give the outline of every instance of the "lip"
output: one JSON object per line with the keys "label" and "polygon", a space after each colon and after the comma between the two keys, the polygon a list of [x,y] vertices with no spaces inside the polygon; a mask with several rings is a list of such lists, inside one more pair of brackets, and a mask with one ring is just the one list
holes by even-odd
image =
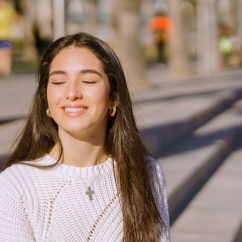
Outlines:
{"label": "lip", "polygon": [[[65,116],[70,117],[76,117],[80,116],[84,114],[88,108],[87,106],[78,104],[74,104],[76,105],[66,105],[62,107],[61,108]],[[75,108],[76,110],[76,111],[74,110]]]}

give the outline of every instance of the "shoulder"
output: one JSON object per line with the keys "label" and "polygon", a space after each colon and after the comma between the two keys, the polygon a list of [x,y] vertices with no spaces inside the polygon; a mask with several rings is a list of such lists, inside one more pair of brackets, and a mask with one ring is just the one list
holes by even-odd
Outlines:
{"label": "shoulder", "polygon": [[0,173],[0,200],[2,201],[6,199],[10,202],[11,201],[15,201],[15,200],[20,198],[21,196],[19,192],[19,186],[21,186],[22,181],[20,173],[18,167],[20,165],[13,165],[13,166],[6,169]]}
{"label": "shoulder", "polygon": [[21,175],[25,175],[27,173],[31,173],[35,172],[36,168],[29,165],[43,166],[48,165],[50,164],[47,157],[45,156],[38,159],[31,161],[23,161],[12,165],[8,167],[3,171],[0,174],[0,179],[5,179],[3,178],[11,179],[12,177],[16,178]]}
{"label": "shoulder", "polygon": [[23,187],[31,186],[32,181],[34,181],[41,174],[41,170],[37,168],[27,165],[25,164],[32,163],[33,165],[34,161],[36,165],[42,165],[46,163],[45,157],[42,158],[37,160],[29,162],[27,161],[22,164],[15,164],[7,168],[3,171],[0,174],[0,196],[2,196],[4,192],[7,193],[16,194],[20,194]]}
{"label": "shoulder", "polygon": [[166,226],[164,237],[164,240],[161,241],[170,241],[170,224],[168,208],[168,200],[166,186],[165,178],[161,167],[157,161],[152,157],[148,155],[147,160],[148,171],[150,178],[152,191],[154,196],[155,201],[161,217]]}
{"label": "shoulder", "polygon": [[156,192],[161,193],[166,193],[166,183],[164,174],[162,168],[158,162],[151,156],[147,156],[147,168],[151,184],[151,185]]}
{"label": "shoulder", "polygon": [[147,168],[150,175],[161,175],[159,176],[164,177],[163,171],[160,165],[152,156],[148,155],[146,158],[147,162]]}

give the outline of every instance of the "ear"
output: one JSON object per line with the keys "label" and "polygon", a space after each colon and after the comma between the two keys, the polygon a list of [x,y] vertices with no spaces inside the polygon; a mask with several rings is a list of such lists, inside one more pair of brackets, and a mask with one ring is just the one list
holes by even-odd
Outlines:
{"label": "ear", "polygon": [[109,109],[113,109],[113,108],[118,106],[118,102],[113,100],[112,102],[111,100],[111,103],[109,107]]}

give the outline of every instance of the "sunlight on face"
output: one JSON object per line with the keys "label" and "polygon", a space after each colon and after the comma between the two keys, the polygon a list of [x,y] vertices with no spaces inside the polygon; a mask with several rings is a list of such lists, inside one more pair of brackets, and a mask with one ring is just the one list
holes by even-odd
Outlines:
{"label": "sunlight on face", "polygon": [[104,72],[101,61],[88,49],[71,46],[64,49],[54,58],[50,66],[49,79],[47,90],[47,96],[49,108],[53,118],[59,127],[59,132],[65,132],[78,134],[82,134],[83,132],[93,134],[93,133],[100,134],[105,133],[108,113],[108,108],[112,108],[113,105],[109,96],[110,89],[108,77]]}

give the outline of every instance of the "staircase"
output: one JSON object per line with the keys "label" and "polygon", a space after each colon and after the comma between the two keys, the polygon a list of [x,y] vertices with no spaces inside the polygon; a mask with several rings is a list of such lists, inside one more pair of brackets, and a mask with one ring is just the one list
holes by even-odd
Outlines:
{"label": "staircase", "polygon": [[[156,158],[163,169],[166,179],[169,203],[171,226],[171,242],[178,242],[218,242],[242,242],[242,236],[242,71],[233,71],[218,76],[199,78],[190,80],[163,82],[147,90],[135,90],[131,91],[135,114],[141,137],[149,150]],[[20,129],[28,112],[29,101],[36,85],[30,77],[5,83],[0,81],[0,159],[4,158],[8,152],[9,146]],[[8,109],[4,111],[4,105],[8,105]],[[22,85],[15,86],[20,80]]]}
{"label": "staircase", "polygon": [[225,242],[242,242],[242,236],[242,79],[239,74],[234,76],[216,77],[192,82],[184,82],[166,87],[157,88],[149,93],[144,91],[133,97],[134,103],[142,138],[151,152],[155,155],[165,174],[168,194],[171,225],[171,242],[210,242],[214,241]]}

